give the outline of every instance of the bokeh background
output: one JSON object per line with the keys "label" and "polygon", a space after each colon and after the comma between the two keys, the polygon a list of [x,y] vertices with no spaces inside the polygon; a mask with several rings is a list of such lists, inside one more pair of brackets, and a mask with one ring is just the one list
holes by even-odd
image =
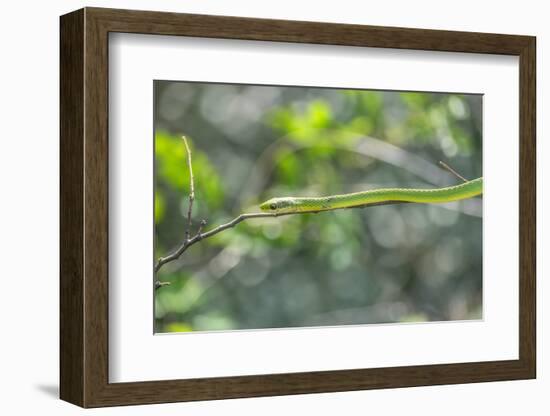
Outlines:
{"label": "bokeh background", "polygon": [[[482,175],[482,99],[480,95],[359,90],[155,81],[155,259],[174,250],[184,238],[189,188],[189,176],[182,134],[188,136],[192,148],[196,198],[193,213],[195,229],[201,219],[208,220],[207,229],[228,221],[243,212],[256,212],[258,203],[275,196],[329,195],[382,187],[434,187],[456,184],[461,181],[437,165],[441,159],[470,180]],[[155,279],[172,283],[155,291],[155,332],[173,332],[480,319],[482,315],[482,200],[476,198],[455,203],[439,205],[404,204],[272,218],[252,219],[192,246],[179,260],[163,266]]]}

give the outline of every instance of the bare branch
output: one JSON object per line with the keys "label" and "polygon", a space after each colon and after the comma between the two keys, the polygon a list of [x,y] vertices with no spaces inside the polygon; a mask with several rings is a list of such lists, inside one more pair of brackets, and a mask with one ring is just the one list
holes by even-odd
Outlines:
{"label": "bare branch", "polygon": [[192,155],[186,136],[182,136],[186,148],[187,156],[187,162],[189,171],[190,183],[189,201],[187,217],[187,227],[185,233],[185,239],[189,240],[191,232],[192,222],[192,215],[193,203],[195,198],[194,187],[194,178],[192,166]]}
{"label": "bare branch", "polygon": [[[190,180],[189,206],[187,216],[187,227],[184,240],[176,250],[164,257],[160,257],[157,262],[154,269],[155,273],[159,271],[161,267],[168,263],[176,260],[191,246],[202,240],[213,236],[223,231],[234,227],[245,220],[260,218],[277,217],[282,216],[304,214],[315,214],[322,212],[345,208],[334,208],[330,209],[280,213],[262,212],[241,214],[232,220],[203,233],[203,227],[207,224],[206,220],[201,220],[197,233],[192,238],[191,235],[193,202],[195,198],[194,189],[194,180],[192,166],[192,155],[186,137],[182,136],[184,141],[187,153],[187,162],[189,170]],[[364,204],[346,208],[365,208],[375,206],[397,204],[410,203],[403,201],[387,201],[383,202]],[[440,161],[440,165],[457,177],[466,182],[468,181],[444,162]],[[155,289],[171,284],[168,282],[155,281]]]}
{"label": "bare branch", "polygon": [[339,209],[364,208],[376,206],[385,205],[409,203],[404,201],[387,201],[383,202],[359,205],[351,207],[326,209],[324,210],[316,210],[281,213],[249,213],[241,214],[232,220],[224,224],[222,224],[206,232],[202,233],[202,228],[191,238],[185,239],[179,247],[173,252],[165,257],[159,258],[155,266],[155,272],[158,272],[162,266],[177,259],[191,246],[202,240],[213,236],[223,231],[233,227],[246,220],[258,218],[276,217],[292,215],[307,214],[316,214],[322,212],[331,211]]}
{"label": "bare branch", "polygon": [[468,182],[469,181],[465,178],[443,161],[439,161],[439,165],[452,174],[464,182]]}
{"label": "bare branch", "polygon": [[203,218],[200,222],[199,227],[197,233],[197,235],[202,235],[202,232],[203,228],[207,223],[208,222],[204,219]]}
{"label": "bare branch", "polygon": [[156,290],[162,287],[167,286],[171,284],[170,282],[162,282],[157,280],[155,283],[155,290]]}

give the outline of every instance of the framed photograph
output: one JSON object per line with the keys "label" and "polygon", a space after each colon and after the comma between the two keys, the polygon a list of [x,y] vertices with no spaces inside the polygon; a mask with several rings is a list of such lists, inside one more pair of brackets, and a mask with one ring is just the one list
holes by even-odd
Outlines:
{"label": "framed photograph", "polygon": [[90,8],[61,16],[61,211],[60,398],[83,407],[93,407],[524,379],[536,377],[535,290],[535,37],[522,36]]}

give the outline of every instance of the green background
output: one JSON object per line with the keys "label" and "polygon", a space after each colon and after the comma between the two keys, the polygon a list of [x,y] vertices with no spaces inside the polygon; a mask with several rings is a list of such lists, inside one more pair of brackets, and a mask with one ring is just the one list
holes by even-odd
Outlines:
{"label": "green background", "polygon": [[[184,238],[189,188],[189,177],[182,134],[187,135],[192,149],[196,199],[193,212],[194,233],[201,218],[208,221],[207,229],[228,221],[241,213],[258,211],[257,205],[270,197],[338,194],[380,187],[434,187],[456,184],[460,180],[436,165],[442,159],[470,180],[482,175],[481,95],[327,89],[323,88],[281,87],[155,81],[155,259],[174,250]],[[156,278],[172,283],[155,291],[156,332],[173,332],[354,324],[481,319],[482,283],[482,205],[480,197],[447,205],[404,204],[273,218],[252,219],[192,246],[179,260],[163,266]]]}

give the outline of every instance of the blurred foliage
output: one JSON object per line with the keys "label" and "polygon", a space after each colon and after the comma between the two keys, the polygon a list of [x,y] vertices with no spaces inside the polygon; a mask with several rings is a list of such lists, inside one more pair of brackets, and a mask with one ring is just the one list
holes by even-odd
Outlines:
{"label": "blurred foliage", "polygon": [[[257,204],[274,196],[323,195],[350,192],[377,187],[433,187],[457,183],[457,179],[436,165],[442,159],[467,178],[481,177],[481,95],[345,90],[322,88],[278,87],[156,81],[155,86],[155,257],[169,253],[181,242],[185,232],[189,179],[182,133],[191,139],[196,198],[193,212],[194,232],[201,219],[206,219],[210,228],[233,218],[240,213],[258,211]],[[172,283],[156,292],[155,306],[156,330],[162,332],[329,325],[481,319],[482,279],[482,230],[480,199],[444,205],[409,204],[250,220],[193,246],[178,260],[161,268],[158,279]]]}

